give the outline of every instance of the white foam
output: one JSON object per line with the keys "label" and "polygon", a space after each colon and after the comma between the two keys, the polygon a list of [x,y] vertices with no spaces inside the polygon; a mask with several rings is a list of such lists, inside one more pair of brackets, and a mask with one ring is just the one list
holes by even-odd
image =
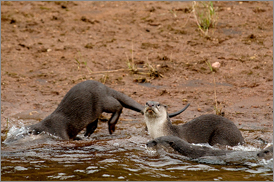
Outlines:
{"label": "white foam", "polygon": [[3,143],[6,144],[12,143],[13,142],[24,137],[24,136],[28,134],[28,129],[25,127],[24,126],[20,128],[15,127],[17,126],[12,126],[8,132],[7,135],[7,137]]}
{"label": "white foam", "polygon": [[41,142],[46,143],[50,143],[54,140],[59,139],[61,138],[43,131],[38,135],[34,135],[29,133],[29,128],[24,126],[23,126],[19,128],[17,126],[13,125],[10,129],[7,134],[7,138],[2,142],[7,145],[13,144],[12,145],[22,144],[22,143],[30,145],[34,144],[38,144]]}
{"label": "white foam", "polygon": [[260,149],[253,146],[246,146],[242,145],[238,145],[236,146],[232,146],[234,147],[228,146],[226,147],[229,149],[231,149],[237,151],[259,151]]}

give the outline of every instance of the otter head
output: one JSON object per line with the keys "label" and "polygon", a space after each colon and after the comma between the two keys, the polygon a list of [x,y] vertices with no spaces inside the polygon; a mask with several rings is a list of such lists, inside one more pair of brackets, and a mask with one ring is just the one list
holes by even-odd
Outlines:
{"label": "otter head", "polygon": [[270,145],[266,147],[264,147],[266,148],[257,153],[257,156],[260,158],[268,159],[273,158],[273,144]]}
{"label": "otter head", "polygon": [[170,130],[169,128],[171,124],[169,120],[168,114],[167,111],[167,106],[163,105],[158,102],[152,101],[148,101],[146,104],[144,111],[144,120],[147,126],[148,131],[150,135],[152,138],[156,138],[162,136],[170,135]]}
{"label": "otter head", "polygon": [[34,135],[38,135],[40,132],[40,131],[34,128],[32,124],[31,126],[24,126],[20,128],[18,128],[14,126],[13,125],[7,134],[7,137],[3,143],[7,145],[9,144],[20,143],[21,140],[21,143],[23,139],[32,134]]}
{"label": "otter head", "polygon": [[147,148],[150,149],[150,148],[153,149],[163,148],[168,151],[173,151],[172,146],[174,145],[173,136],[162,136],[160,137],[159,137],[146,143]]}
{"label": "otter head", "polygon": [[147,102],[146,103],[144,113],[145,117],[152,118],[154,118],[163,117],[163,114],[166,119],[167,112],[166,110],[167,106],[163,105],[158,102],[153,101],[149,101]]}
{"label": "otter head", "polygon": [[156,147],[157,145],[157,141],[153,140],[152,140],[146,143],[146,145],[147,147],[152,148]]}
{"label": "otter head", "polygon": [[151,148],[155,147],[160,144],[161,145],[166,147],[170,146],[174,146],[174,142],[168,138],[170,137],[168,136],[161,136],[163,137],[159,137],[146,143],[147,148],[148,147],[152,147]]}
{"label": "otter head", "polygon": [[38,124],[32,125],[31,125],[27,127],[29,136],[31,134],[35,135],[39,135],[42,131],[41,128],[40,128],[36,126]]}

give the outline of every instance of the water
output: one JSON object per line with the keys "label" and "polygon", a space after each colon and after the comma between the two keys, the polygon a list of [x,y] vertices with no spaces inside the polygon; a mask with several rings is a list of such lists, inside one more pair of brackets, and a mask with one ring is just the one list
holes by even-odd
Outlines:
{"label": "water", "polygon": [[230,156],[229,155],[223,158],[206,157],[194,160],[164,149],[154,150],[147,149],[145,143],[150,140],[149,136],[144,130],[144,124],[137,121],[120,121],[117,125],[115,133],[111,135],[108,134],[106,123],[99,123],[99,127],[90,138],[84,138],[83,133],[79,135],[84,140],[78,141],[61,141],[54,137],[44,134],[35,136],[28,135],[20,139],[22,141],[8,145],[2,143],[1,150],[1,178],[3,181],[14,180],[30,180],[34,181],[43,180],[83,180],[87,181],[94,180],[98,181],[105,180],[122,180],[120,181],[133,180],[145,181],[154,180],[166,180],[170,181],[181,180],[203,180],[212,181],[223,180],[228,181],[257,180],[261,181],[268,180],[273,180],[273,158],[268,160],[258,159],[254,156],[259,149],[256,145],[257,141],[252,141],[241,147],[233,147],[237,152]]}

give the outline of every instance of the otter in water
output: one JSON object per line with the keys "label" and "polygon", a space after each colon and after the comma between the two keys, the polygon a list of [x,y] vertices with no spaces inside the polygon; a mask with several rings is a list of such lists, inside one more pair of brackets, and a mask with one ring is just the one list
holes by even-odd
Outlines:
{"label": "otter in water", "polygon": [[243,151],[227,150],[213,149],[209,147],[204,146],[200,146],[192,144],[189,143],[176,136],[162,136],[147,142],[146,146],[150,148],[156,148],[156,149],[160,146],[164,146],[165,148],[169,148],[169,147],[173,148],[173,150],[187,157],[194,158],[196,158],[212,156],[214,157],[219,156],[219,157],[227,162],[239,161],[245,159],[255,160],[259,158],[260,159],[265,159],[267,160],[273,158],[273,144],[272,144],[259,152],[255,151]]}
{"label": "otter in water", "polygon": [[263,158],[268,159],[273,157],[273,144],[270,145],[265,147],[264,149],[257,153],[257,155],[259,158]]}
{"label": "otter in water", "polygon": [[[144,107],[126,95],[112,89],[99,82],[91,80],[89,80],[80,83],[71,88],[68,92],[64,97],[54,112],[38,123],[27,127],[29,132],[36,135],[44,131],[59,137],[66,140],[72,139],[76,139],[77,134],[86,127],[85,136],[90,136],[94,132],[97,127],[99,117],[103,112],[112,113],[112,115],[108,122],[109,132],[111,135],[115,130],[115,126],[117,122],[122,111],[123,107],[139,112],[143,114]],[[174,117],[184,111],[187,107],[179,111],[170,115],[170,117]]]}
{"label": "otter in water", "polygon": [[167,107],[157,102],[151,101],[147,101],[144,111],[144,119],[148,129],[149,134],[153,139],[158,137],[165,136],[176,136],[184,140],[189,143],[208,143],[211,145],[219,144],[233,146],[244,143],[244,139],[241,133],[233,122],[221,116],[216,115],[212,114],[203,115],[194,119],[189,122],[182,125],[172,125],[167,112]]}
{"label": "otter in water", "polygon": [[226,153],[230,153],[231,151],[218,150],[214,150],[208,147],[204,146],[199,146],[193,145],[187,142],[176,136],[162,136],[150,141],[146,144],[147,147],[151,147],[153,148],[160,144],[161,145],[168,148],[169,146],[173,148],[176,151],[185,156],[192,158],[197,158],[205,156],[217,156],[226,155]]}

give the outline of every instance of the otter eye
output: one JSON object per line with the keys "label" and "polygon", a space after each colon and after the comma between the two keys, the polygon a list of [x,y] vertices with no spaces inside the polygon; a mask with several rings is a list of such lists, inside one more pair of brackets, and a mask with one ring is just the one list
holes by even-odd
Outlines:
{"label": "otter eye", "polygon": [[160,104],[157,104],[158,109],[160,106]]}
{"label": "otter eye", "polygon": [[267,150],[263,152],[266,154],[270,152]]}

